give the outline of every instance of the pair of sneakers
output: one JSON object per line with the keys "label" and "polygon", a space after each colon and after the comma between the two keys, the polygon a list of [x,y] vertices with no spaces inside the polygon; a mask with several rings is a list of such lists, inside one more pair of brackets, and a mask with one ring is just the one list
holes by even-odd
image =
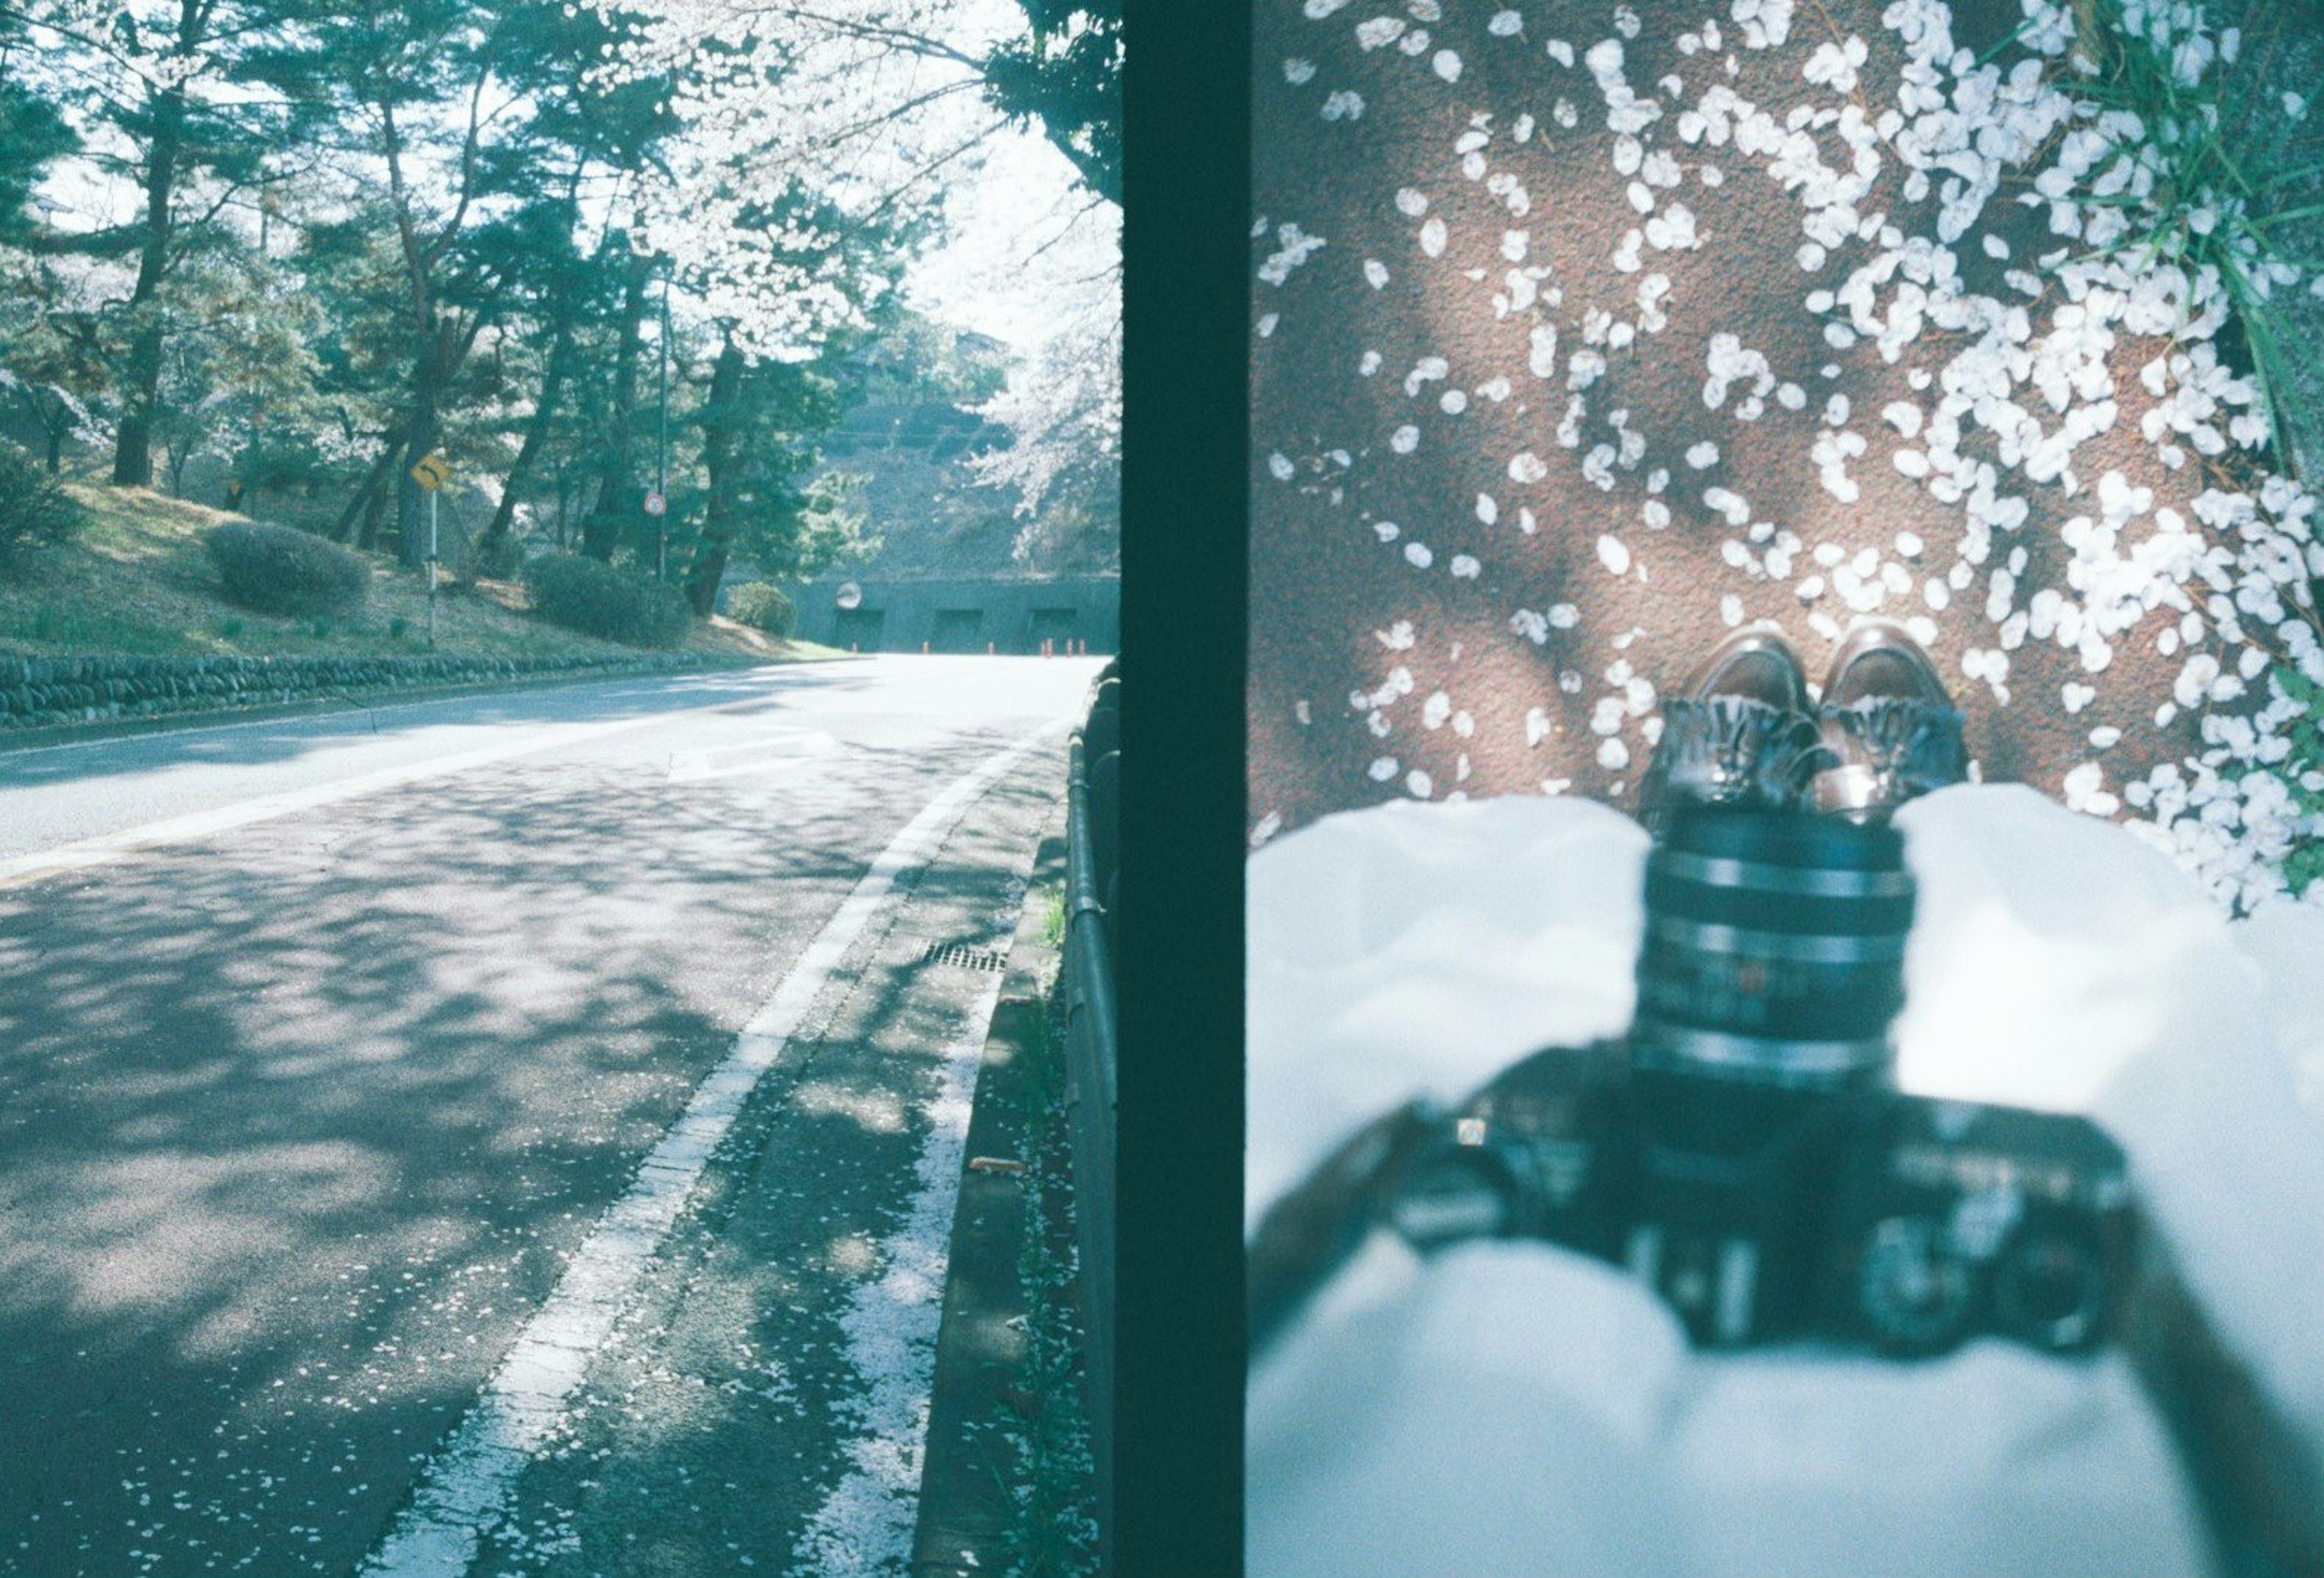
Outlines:
{"label": "pair of sneakers", "polygon": [[1845,636],[1813,700],[1798,655],[1772,622],[1746,626],[1725,638],[1689,678],[1682,693],[1664,700],[1664,731],[1641,789],[1642,818],[1656,831],[1680,804],[1823,813],[1858,821],[1882,820],[1909,798],[1967,777],[1961,718],[1927,653],[1901,625],[1887,620],[1863,620]]}

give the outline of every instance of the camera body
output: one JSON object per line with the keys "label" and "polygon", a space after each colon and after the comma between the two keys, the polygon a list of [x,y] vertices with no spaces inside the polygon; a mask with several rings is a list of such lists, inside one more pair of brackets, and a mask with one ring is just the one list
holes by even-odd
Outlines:
{"label": "camera body", "polygon": [[1671,1306],[1696,1343],[1723,1347],[1815,1336],[1910,1357],[1938,1354],[1977,1334],[2000,1334],[2053,1353],[2088,1351],[2109,1335],[2132,1275],[2133,1219],[2125,1158],[2102,1130],[2078,1117],[1914,1097],[1870,1084],[1849,1091],[1756,1090],[1720,1079],[1636,1068],[1628,1041],[1539,1051],[1501,1075],[1412,1152],[1388,1193],[1388,1218],[1408,1241],[1427,1249],[1477,1236],[1541,1238],[1627,1266]]}
{"label": "camera body", "polygon": [[1891,1084],[1887,1026],[1902,1002],[1902,957],[1914,896],[1893,830],[1781,814],[1718,811],[1679,819],[1650,857],[1637,1019],[1618,1040],[1540,1051],[1507,1071],[1406,1152],[1384,1195],[1387,1220],[1423,1249],[1480,1236],[1542,1238],[1628,1267],[1667,1302],[1697,1343],[1724,1346],[1814,1336],[1911,1356],[1938,1354],[1977,1334],[2000,1334],[2052,1353],[2086,1351],[2107,1338],[2133,1277],[2134,1219],[2126,1157],[2100,1128],[2082,1118],[1906,1095]]}

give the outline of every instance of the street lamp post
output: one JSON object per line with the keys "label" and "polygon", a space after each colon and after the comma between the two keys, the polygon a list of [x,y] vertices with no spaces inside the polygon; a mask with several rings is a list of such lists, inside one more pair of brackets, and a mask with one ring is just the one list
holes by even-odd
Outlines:
{"label": "street lamp post", "polygon": [[[669,262],[665,259],[659,337],[660,348],[659,383],[659,411],[656,496],[666,503],[669,438],[669,379],[670,329],[669,300],[670,272]],[[655,517],[657,538],[657,579],[667,581],[667,532],[666,515],[657,511]]]}

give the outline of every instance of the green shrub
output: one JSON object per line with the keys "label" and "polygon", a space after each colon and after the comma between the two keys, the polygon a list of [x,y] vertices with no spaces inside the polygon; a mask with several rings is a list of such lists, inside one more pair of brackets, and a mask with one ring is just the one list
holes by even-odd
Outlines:
{"label": "green shrub", "polygon": [[14,561],[27,549],[66,540],[85,523],[87,512],[29,454],[13,443],[0,440],[0,565]]}
{"label": "green shrub", "polygon": [[237,604],[262,613],[312,616],[351,613],[361,606],[368,593],[372,571],[364,557],[319,537],[286,526],[236,521],[211,529],[204,542],[220,575],[226,598]]}
{"label": "green shrub", "polygon": [[557,554],[534,560],[525,570],[533,609],[545,619],[568,629],[634,646],[669,647],[683,640],[688,629],[692,613],[682,593],[673,586],[582,556]]}
{"label": "green shrub", "polygon": [[788,639],[795,629],[796,611],[791,600],[771,584],[754,582],[737,586],[730,593],[728,612],[731,618],[779,639]]}
{"label": "green shrub", "polygon": [[2303,898],[2324,878],[2324,688],[2288,663],[2274,669],[2275,682],[2282,696],[2302,708],[2285,731],[2293,746],[2288,756],[2272,770],[2283,782],[2293,805],[2308,824],[2286,854],[2282,870],[2292,895]]}

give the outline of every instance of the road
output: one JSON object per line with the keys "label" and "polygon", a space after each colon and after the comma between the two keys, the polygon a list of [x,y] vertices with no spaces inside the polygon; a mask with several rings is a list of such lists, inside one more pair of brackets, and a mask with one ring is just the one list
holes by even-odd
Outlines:
{"label": "road", "polygon": [[508,694],[0,753],[0,1573],[30,1574],[900,1573],[959,1138],[997,974],[933,946],[1005,946],[1037,843],[1062,790],[1064,734],[1096,665],[1063,660],[890,659]]}

